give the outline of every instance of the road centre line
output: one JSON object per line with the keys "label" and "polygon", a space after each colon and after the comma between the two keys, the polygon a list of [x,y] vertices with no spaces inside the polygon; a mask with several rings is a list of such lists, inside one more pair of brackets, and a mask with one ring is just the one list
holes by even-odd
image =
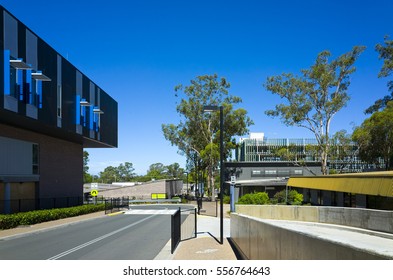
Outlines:
{"label": "road centre line", "polygon": [[157,215],[153,215],[145,218],[141,220],[129,225],[109,233],[85,243],[84,243],[69,250],[63,252],[48,259],[46,260],[55,260],[63,257],[79,250],[93,244],[98,242],[113,235],[130,228],[156,216]]}

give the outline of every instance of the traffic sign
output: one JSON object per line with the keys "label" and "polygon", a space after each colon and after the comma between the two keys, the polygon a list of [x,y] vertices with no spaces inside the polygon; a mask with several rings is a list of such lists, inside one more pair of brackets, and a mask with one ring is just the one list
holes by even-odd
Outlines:
{"label": "traffic sign", "polygon": [[236,176],[231,176],[231,183],[232,185],[236,184]]}
{"label": "traffic sign", "polygon": [[94,197],[98,195],[98,190],[93,190],[90,192],[91,196],[93,196]]}

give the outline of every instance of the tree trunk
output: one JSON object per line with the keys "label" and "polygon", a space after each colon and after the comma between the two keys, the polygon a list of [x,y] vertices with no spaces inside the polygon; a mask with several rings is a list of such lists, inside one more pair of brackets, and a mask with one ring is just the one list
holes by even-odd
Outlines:
{"label": "tree trunk", "polygon": [[327,154],[326,150],[324,150],[321,155],[321,167],[322,175],[326,175],[328,174],[327,161],[328,154]]}
{"label": "tree trunk", "polygon": [[208,172],[208,177],[209,187],[211,195],[211,201],[215,201],[215,195],[214,182],[213,169],[210,165]]}

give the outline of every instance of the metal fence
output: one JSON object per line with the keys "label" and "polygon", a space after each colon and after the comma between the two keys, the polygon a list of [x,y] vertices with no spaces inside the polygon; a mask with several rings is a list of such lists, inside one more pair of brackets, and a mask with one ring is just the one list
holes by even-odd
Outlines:
{"label": "metal fence", "polygon": [[[171,217],[171,253],[173,254],[177,247],[180,242],[186,240],[197,237],[197,208],[191,209],[182,210],[179,208]],[[182,222],[182,216],[186,218]]]}
{"label": "metal fence", "polygon": [[181,236],[181,209],[179,208],[173,215],[172,213],[171,222],[171,253],[172,255],[180,242]]}
{"label": "metal fence", "polygon": [[124,209],[129,209],[129,197],[127,196],[125,197],[117,198],[113,198],[105,199],[105,214],[113,213],[114,212],[118,212]]}

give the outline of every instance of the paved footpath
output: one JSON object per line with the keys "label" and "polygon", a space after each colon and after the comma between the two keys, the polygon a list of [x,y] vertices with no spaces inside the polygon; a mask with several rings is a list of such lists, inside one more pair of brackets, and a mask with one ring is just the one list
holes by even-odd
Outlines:
{"label": "paved footpath", "polygon": [[232,248],[227,239],[229,237],[230,229],[230,219],[226,218],[224,220],[224,232],[223,245],[218,242],[220,238],[220,219],[218,218],[199,215],[197,222],[198,231],[197,234],[197,238],[181,241],[173,257],[174,260],[237,260],[236,256],[232,249]]}
{"label": "paved footpath", "polygon": [[[227,239],[230,235],[230,224],[229,205],[225,204],[223,206],[224,210],[223,231],[223,244],[219,244],[220,236],[220,207],[219,202],[204,202],[202,203],[201,215],[197,215],[197,238],[193,238],[183,241],[181,241],[173,255],[170,254],[171,246],[170,242],[165,246],[161,252],[155,259],[158,260],[215,260],[236,260],[237,258],[232,248]],[[190,204],[196,205],[196,201],[191,201]]]}

